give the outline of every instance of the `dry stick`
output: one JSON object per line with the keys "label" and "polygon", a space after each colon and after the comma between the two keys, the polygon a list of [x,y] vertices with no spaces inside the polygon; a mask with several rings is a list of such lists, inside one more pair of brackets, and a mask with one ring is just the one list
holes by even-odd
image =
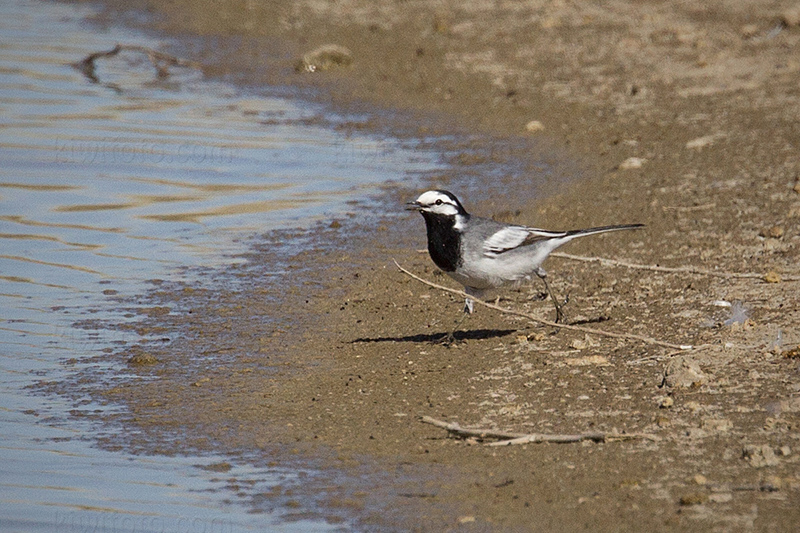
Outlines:
{"label": "dry stick", "polygon": [[633,334],[617,333],[581,326],[566,324],[562,324],[539,318],[530,314],[498,306],[472,297],[464,292],[430,282],[410,272],[399,265],[396,260],[392,260],[400,271],[418,281],[431,287],[463,297],[473,299],[474,302],[485,307],[504,313],[523,317],[538,323],[548,326],[615,338],[640,341],[648,344],[660,346],[676,350],[689,350],[697,348],[697,346],[689,345],[679,345],[660,341],[650,337]]}
{"label": "dry stick", "polygon": [[192,68],[201,68],[200,64],[192,61],[181,59],[159,51],[146,47],[135,45],[124,45],[118,44],[110,50],[97,52],[90,54],[81,61],[74,64],[85,76],[94,82],[98,82],[95,72],[95,61],[100,58],[114,56],[123,51],[128,51],[139,52],[145,54],[156,69],[159,77],[165,77],[169,74],[162,64]]}
{"label": "dry stick", "polygon": [[[578,261],[587,262],[598,262],[604,265],[608,265],[636,269],[668,273],[679,273],[696,274],[720,277],[728,279],[764,279],[765,275],[756,273],[741,273],[711,270],[692,267],[667,267],[656,265],[649,265],[639,264],[598,257],[593,257],[579,256],[561,252],[556,252],[549,254],[553,257],[556,257]],[[800,276],[781,276],[782,281],[800,281]]]}
{"label": "dry stick", "polygon": [[450,433],[459,437],[469,437],[501,439],[497,442],[488,443],[487,446],[503,446],[533,443],[572,443],[590,440],[596,442],[607,442],[617,440],[645,439],[655,441],[659,438],[649,434],[623,434],[598,432],[574,434],[545,434],[535,433],[531,434],[512,432],[490,429],[474,429],[462,428],[458,423],[441,421],[428,416],[422,416],[420,420],[424,423],[430,424],[446,430]]}

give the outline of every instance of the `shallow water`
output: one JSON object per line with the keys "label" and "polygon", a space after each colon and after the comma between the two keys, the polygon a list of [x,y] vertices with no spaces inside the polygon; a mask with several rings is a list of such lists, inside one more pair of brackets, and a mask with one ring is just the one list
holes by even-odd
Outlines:
{"label": "shallow water", "polygon": [[[89,332],[72,326],[82,319],[128,320],[108,298],[143,293],[148,279],[187,276],[187,266],[213,266],[236,260],[234,254],[245,249],[248,236],[278,228],[307,227],[317,221],[344,216],[350,202],[378,191],[379,183],[433,168],[433,157],[401,147],[397,141],[338,133],[330,124],[342,118],[327,116],[310,104],[240,91],[222,83],[208,81],[194,68],[171,67],[169,77],[158,79],[151,63],[139,52],[97,61],[97,84],[69,65],[91,53],[112,48],[118,41],[160,50],[159,41],[121,28],[98,29],[84,22],[92,8],[23,0],[3,0],[0,27],[0,317],[0,501],[0,528],[4,531],[220,531],[265,530],[330,530],[322,521],[278,525],[277,517],[248,514],[243,506],[228,503],[215,473],[196,467],[221,459],[146,457],[103,451],[92,446],[91,426],[68,416],[74,406],[65,399],[32,395],[27,388],[37,382],[58,380],[75,362],[113,346],[136,341],[131,332]],[[237,476],[265,486],[293,472],[268,472],[235,465]],[[88,403],[81,410],[108,409]]]}

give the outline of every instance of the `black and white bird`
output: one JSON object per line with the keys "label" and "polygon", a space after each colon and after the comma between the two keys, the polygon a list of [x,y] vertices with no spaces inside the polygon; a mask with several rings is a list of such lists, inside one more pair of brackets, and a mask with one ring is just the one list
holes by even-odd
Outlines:
{"label": "black and white bird", "polygon": [[[487,290],[528,279],[534,274],[542,279],[556,309],[556,322],[563,320],[562,308],[547,283],[545,270],[541,266],[550,253],[560,246],[578,237],[612,231],[640,228],[643,224],[615,225],[568,231],[552,231],[503,223],[469,214],[454,194],[444,190],[432,190],[423,193],[413,202],[408,203],[408,210],[418,210],[425,220],[427,231],[428,251],[436,266],[465,287],[463,291],[474,298],[482,298]],[[467,298],[464,312],[471,314],[474,308],[473,299]]]}

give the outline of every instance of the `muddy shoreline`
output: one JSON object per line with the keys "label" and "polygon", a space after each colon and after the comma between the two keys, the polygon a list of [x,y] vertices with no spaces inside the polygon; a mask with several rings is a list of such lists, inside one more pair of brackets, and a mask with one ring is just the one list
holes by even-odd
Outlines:
{"label": "muddy shoreline", "polygon": [[[398,208],[418,192],[391,185],[382,200],[364,199],[353,211],[392,210],[387,216],[355,217],[317,228],[312,249],[280,258],[301,282],[287,290],[268,276],[274,235],[255,245],[247,263],[207,275],[201,286],[160,285],[142,298],[152,303],[136,331],[171,341],[149,342],[108,356],[123,363],[141,351],[156,357],[158,364],[131,367],[140,378],[106,376],[79,381],[80,391],[127,408],[108,423],[104,445],[151,453],[229,450],[233,459],[307,467],[316,473],[271,494],[252,494],[230,482],[258,510],[280,508],[297,517],[312,514],[362,529],[438,531],[619,530],[790,530],[799,518],[800,396],[798,254],[800,210],[800,93],[800,33],[789,1],[759,7],[743,1],[685,5],[613,2],[598,8],[561,3],[297,3],[139,2],[131,8],[148,11],[151,29],[184,38],[186,52],[210,74],[253,85],[296,86],[338,111],[366,113],[367,120],[344,126],[438,143],[450,166],[429,180],[458,192],[471,211],[509,221],[558,229],[624,222],[646,222],[647,231],[585,239],[563,251],[647,265],[688,266],[719,272],[759,274],[753,278],[661,272],[552,258],[546,264],[558,293],[570,295],[569,319],[609,330],[645,334],[680,344],[708,345],[680,355],[650,345],[550,329],[483,309],[468,323],[456,348],[430,344],[458,318],[460,302],[397,273],[390,259],[434,281],[445,283],[425,254],[422,220]],[[419,415],[522,432],[639,432],[657,435],[657,441],[487,447],[479,441],[450,439],[442,430],[419,423]],[[352,67],[301,75],[293,69],[299,55],[327,42],[346,46],[354,53]],[[548,318],[553,311],[537,285],[499,291],[500,303]],[[113,21],[133,13],[110,1],[103,16]],[[714,304],[721,300],[744,305],[745,315]],[[263,316],[286,320],[266,327]],[[535,191],[525,176],[537,175]]]}

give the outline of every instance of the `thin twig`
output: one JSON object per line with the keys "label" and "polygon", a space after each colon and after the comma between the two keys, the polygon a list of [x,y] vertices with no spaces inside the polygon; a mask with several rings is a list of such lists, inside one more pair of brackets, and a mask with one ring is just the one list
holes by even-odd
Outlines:
{"label": "thin twig", "polygon": [[461,291],[433,283],[418,276],[410,272],[401,266],[394,260],[395,264],[400,271],[418,281],[431,287],[463,297],[472,299],[476,303],[483,306],[503,313],[522,317],[544,325],[603,336],[638,341],[648,344],[660,346],[676,350],[690,350],[697,347],[690,345],[679,345],[658,340],[650,337],[629,333],[616,333],[582,326],[558,323],[537,317],[528,313],[523,312],[501,307],[475,298]]}
{"label": "thin twig", "polygon": [[464,428],[455,422],[446,422],[427,416],[421,416],[420,421],[447,430],[450,434],[460,437],[473,437],[483,439],[499,439],[495,442],[487,443],[488,446],[503,446],[533,443],[572,443],[584,441],[605,442],[620,440],[644,439],[656,441],[658,437],[648,434],[625,434],[597,432],[573,434],[562,434],[520,433],[489,429],[474,429]]}
{"label": "thin twig", "polygon": [[98,83],[99,81],[96,75],[96,60],[101,58],[114,56],[124,51],[138,52],[146,55],[156,69],[158,78],[163,78],[168,76],[167,66],[175,66],[200,69],[201,65],[195,62],[178,58],[173,56],[150,48],[137,45],[126,45],[118,44],[110,50],[97,52],[90,54],[80,61],[72,64],[93,82]]}
{"label": "thin twig", "polygon": [[631,365],[637,365],[645,362],[654,361],[658,361],[670,359],[675,356],[686,353],[686,350],[679,350],[673,352],[661,355],[653,355],[630,361],[627,361],[626,364]]}
{"label": "thin twig", "polygon": [[[633,263],[598,257],[591,257],[581,256],[560,252],[552,252],[550,256],[578,261],[587,262],[597,262],[604,265],[659,272],[670,273],[697,274],[724,278],[729,279],[758,279],[763,280],[766,275],[757,273],[742,273],[711,270],[694,267],[667,267],[656,265],[649,265]],[[781,281],[800,281],[800,276],[787,276],[781,275]]]}

